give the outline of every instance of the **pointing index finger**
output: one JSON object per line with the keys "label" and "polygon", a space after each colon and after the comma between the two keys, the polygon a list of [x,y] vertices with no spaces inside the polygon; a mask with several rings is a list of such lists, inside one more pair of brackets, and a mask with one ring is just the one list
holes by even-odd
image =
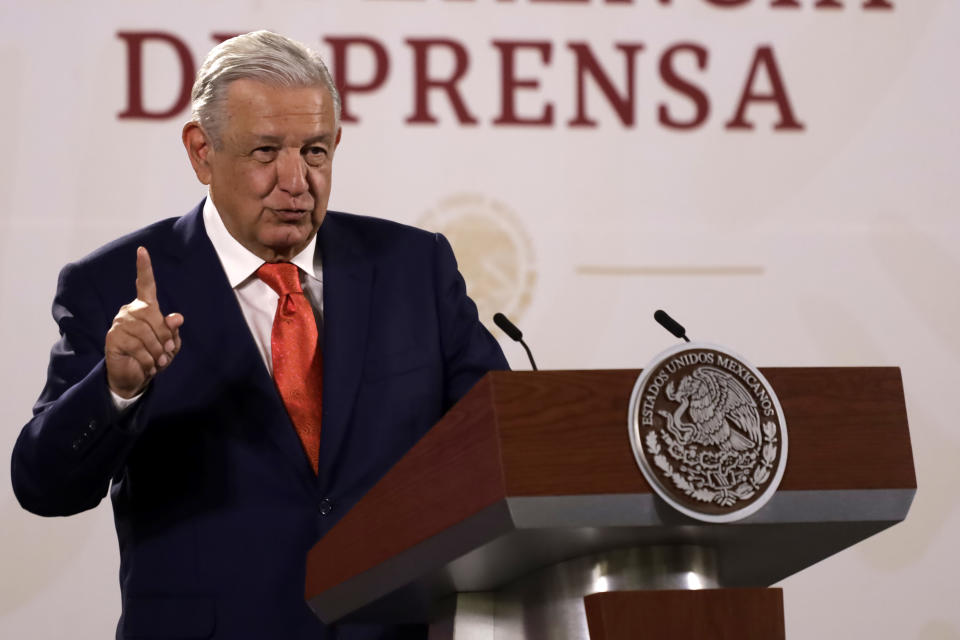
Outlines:
{"label": "pointing index finger", "polygon": [[148,303],[157,303],[156,287],[149,253],[145,247],[140,246],[137,250],[137,271],[136,284],[137,298]]}

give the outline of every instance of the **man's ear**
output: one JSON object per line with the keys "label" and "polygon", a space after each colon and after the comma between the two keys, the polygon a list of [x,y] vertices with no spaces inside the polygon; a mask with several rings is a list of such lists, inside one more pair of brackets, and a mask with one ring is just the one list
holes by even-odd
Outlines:
{"label": "man's ear", "polygon": [[190,121],[184,127],[182,133],[182,140],[193,168],[200,182],[205,185],[210,185],[212,174],[209,162],[209,156],[213,152],[212,143],[197,121]]}

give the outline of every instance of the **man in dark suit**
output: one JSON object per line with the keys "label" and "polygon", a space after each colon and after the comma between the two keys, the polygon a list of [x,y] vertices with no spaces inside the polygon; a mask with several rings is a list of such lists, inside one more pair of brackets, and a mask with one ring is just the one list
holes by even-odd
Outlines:
{"label": "man in dark suit", "polygon": [[194,119],[184,127],[183,140],[197,177],[210,188],[209,197],[185,217],[164,220],[116,241],[62,270],[53,309],[62,337],[52,350],[47,383],[15,447],[11,468],[15,493],[24,507],[41,515],[68,515],[94,507],[110,491],[120,546],[122,609],[117,638],[335,638],[398,637],[404,630],[369,627],[325,627],[314,618],[302,599],[306,551],[488,370],[507,368],[500,348],[479,322],[445,238],[387,221],[326,211],[333,155],[340,138],[338,94],[321,60],[300,44],[261,31],[226,41],[211,52],[199,73],[193,92]]}

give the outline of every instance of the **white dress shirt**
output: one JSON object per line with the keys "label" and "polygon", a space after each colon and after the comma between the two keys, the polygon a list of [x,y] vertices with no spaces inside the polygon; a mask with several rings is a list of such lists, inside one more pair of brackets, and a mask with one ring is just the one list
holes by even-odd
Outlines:
{"label": "white dress shirt", "polygon": [[[203,209],[203,222],[210,240],[239,303],[241,310],[268,370],[272,374],[271,333],[279,295],[254,274],[264,262],[230,235],[210,197],[207,197]],[[312,306],[322,347],[322,300],[322,266],[320,254],[316,247],[317,238],[315,234],[306,247],[290,260],[298,269],[301,285]]]}
{"label": "white dress shirt", "polygon": [[[241,310],[266,367],[272,377],[272,356],[271,339],[273,323],[279,296],[271,287],[257,277],[255,273],[264,262],[230,235],[209,195],[204,204],[202,214],[205,229],[237,299]],[[315,234],[306,247],[289,261],[298,268],[302,289],[312,306],[318,329],[319,344],[322,348],[323,322],[323,304],[322,259],[316,245],[317,239]],[[117,410],[123,410],[138,400],[142,393],[129,399],[123,398],[110,390]],[[191,322],[187,316],[184,323]],[[185,344],[182,348],[190,348]]]}

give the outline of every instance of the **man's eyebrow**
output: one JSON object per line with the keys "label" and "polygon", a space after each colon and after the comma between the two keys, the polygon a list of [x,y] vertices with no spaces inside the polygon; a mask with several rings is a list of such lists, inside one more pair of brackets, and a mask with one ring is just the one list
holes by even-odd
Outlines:
{"label": "man's eyebrow", "polygon": [[321,134],[316,136],[309,138],[304,141],[302,146],[308,146],[312,144],[318,143],[330,144],[333,139],[333,134]]}
{"label": "man's eyebrow", "polygon": [[[266,134],[259,134],[253,133],[251,137],[255,143],[262,143],[264,142],[279,145],[283,144],[284,138],[281,136],[272,135]],[[333,140],[333,134],[319,134],[321,135],[314,136],[303,141],[300,146],[306,146],[320,142],[328,144]]]}
{"label": "man's eyebrow", "polygon": [[282,137],[273,135],[252,133],[251,136],[252,140],[257,142],[261,142],[282,143]]}

